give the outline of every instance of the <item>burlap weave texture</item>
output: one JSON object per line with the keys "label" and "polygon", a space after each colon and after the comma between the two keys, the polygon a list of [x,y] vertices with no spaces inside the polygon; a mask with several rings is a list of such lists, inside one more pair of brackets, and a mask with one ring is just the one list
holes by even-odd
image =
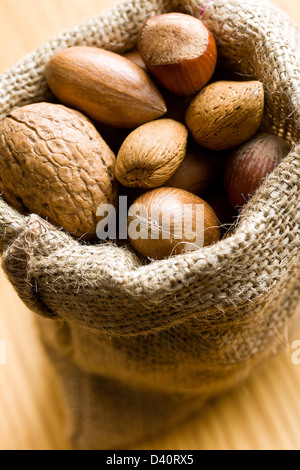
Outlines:
{"label": "burlap weave texture", "polygon": [[24,218],[0,199],[0,248],[3,253],[3,268],[21,298],[37,316],[42,338],[61,380],[69,421],[69,431],[75,447],[84,449],[117,448],[128,446],[175,423],[200,407],[205,400],[237,384],[250,373],[253,367],[281,347],[299,301],[300,277],[299,270],[300,82],[300,33],[290,19],[280,10],[265,1],[241,0],[192,1],[132,0],[121,4],[106,14],[61,35],[43,46],[0,77],[0,118],[6,116],[14,107],[33,102],[51,99],[43,74],[45,61],[57,50],[73,45],[90,45],[124,53],[135,45],[138,31],[147,17],[169,11],[178,11],[201,16],[215,36],[221,61],[242,76],[260,80],[264,85],[266,93],[266,106],[263,128],[288,140],[292,145],[291,152],[262,186],[242,213],[238,226],[230,236],[214,246],[162,261],[143,264],[130,249],[116,247],[110,243],[97,246],[84,245],[35,215]]}

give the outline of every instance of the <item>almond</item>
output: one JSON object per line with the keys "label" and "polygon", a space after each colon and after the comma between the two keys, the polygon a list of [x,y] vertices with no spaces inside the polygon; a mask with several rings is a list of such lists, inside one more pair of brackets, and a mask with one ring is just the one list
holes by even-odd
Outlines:
{"label": "almond", "polygon": [[225,157],[222,153],[210,151],[190,142],[188,144],[186,155],[180,167],[170,179],[163,186],[176,188],[185,190],[198,195],[199,196],[203,194],[210,187],[217,177],[219,173],[221,173],[224,165]]}
{"label": "almond", "polygon": [[219,81],[206,86],[194,99],[188,108],[186,114],[186,123],[195,141],[202,146],[214,150],[226,150],[242,144],[251,138],[258,130],[262,120],[264,108],[264,89],[262,84],[258,81],[241,82],[231,81]]}
{"label": "almond", "polygon": [[215,40],[211,32],[201,20],[188,14],[176,13],[168,13],[149,18],[143,26],[139,34],[138,45],[139,51],[149,71],[156,79],[160,84],[170,91],[178,95],[187,96],[194,94],[206,85],[213,75],[217,61],[217,49]]}
{"label": "almond", "polygon": [[49,86],[54,95],[65,105],[79,110],[94,120],[110,126],[131,129],[163,116],[167,110],[165,102],[157,88],[147,72],[130,60],[118,54],[94,47],[78,46],[62,50],[54,55],[47,63],[45,69],[45,75]]}
{"label": "almond", "polygon": [[118,153],[116,167],[116,177],[121,184],[127,187],[136,188],[155,188],[164,184],[177,170],[185,157],[188,137],[188,130],[183,124],[171,119],[160,119],[143,125],[133,131],[125,140]]}

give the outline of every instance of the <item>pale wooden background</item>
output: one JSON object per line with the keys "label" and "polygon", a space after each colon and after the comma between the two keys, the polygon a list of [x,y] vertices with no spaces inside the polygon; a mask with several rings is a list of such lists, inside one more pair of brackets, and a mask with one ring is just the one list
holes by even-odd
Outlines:
{"label": "pale wooden background", "polygon": [[[277,357],[273,358],[252,376],[243,386],[210,404],[202,413],[171,432],[139,447],[144,449],[183,450],[211,449],[216,450],[271,449],[300,450],[300,365],[293,365],[291,357],[293,351],[291,347],[293,340],[300,339],[300,328],[295,326],[286,336],[286,349]],[[67,450],[71,448],[63,433],[61,406],[58,399],[55,378],[39,342],[32,315],[18,298],[1,271],[0,276],[0,340],[6,344],[6,365],[0,365],[0,450]],[[59,32],[95,15],[102,10],[120,2],[120,0],[0,0],[0,73],[11,66],[29,52]],[[300,25],[299,0],[273,0],[280,6]]]}

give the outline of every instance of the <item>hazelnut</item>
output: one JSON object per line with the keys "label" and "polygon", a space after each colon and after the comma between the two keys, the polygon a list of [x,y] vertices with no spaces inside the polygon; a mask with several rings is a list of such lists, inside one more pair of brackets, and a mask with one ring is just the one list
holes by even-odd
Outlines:
{"label": "hazelnut", "polygon": [[217,217],[214,211],[207,202],[195,195],[183,190],[172,188],[159,188],[147,192],[139,197],[129,209],[128,224],[128,230],[129,240],[134,249],[141,255],[146,258],[159,260],[210,245],[220,240],[221,231]]}
{"label": "hazelnut", "polygon": [[227,161],[225,169],[224,181],[227,197],[234,208],[242,208],[251,198],[267,176],[271,173],[286,155],[289,151],[289,145],[284,141],[276,136],[269,134],[259,134],[248,142],[232,152]]}
{"label": "hazelnut", "polygon": [[211,32],[201,20],[189,15],[180,13],[168,13],[151,18],[146,22],[140,31],[138,43],[138,49],[149,71],[158,82],[170,91],[178,95],[188,96],[194,94],[206,85],[209,81],[214,73],[217,61],[217,49],[215,40]]}

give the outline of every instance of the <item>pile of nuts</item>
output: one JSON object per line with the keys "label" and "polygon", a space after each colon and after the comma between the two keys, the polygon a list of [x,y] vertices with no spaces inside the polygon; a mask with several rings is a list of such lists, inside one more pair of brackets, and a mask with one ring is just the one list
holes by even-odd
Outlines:
{"label": "pile of nuts", "polygon": [[289,146],[275,135],[259,133],[264,111],[264,87],[259,81],[217,80],[218,51],[213,35],[201,20],[187,14],[169,13],[146,20],[139,34],[138,49],[123,56],[99,48],[75,46],[62,50],[51,57],[45,68],[45,77],[57,103],[37,103],[14,109],[0,124],[0,190],[5,200],[22,213],[35,213],[67,231],[73,236],[89,242],[112,237],[120,245],[127,236],[120,237],[116,230],[117,223],[124,219],[124,211],[115,222],[113,231],[107,227],[112,221],[108,216],[111,206],[118,214],[120,196],[127,196],[131,204],[125,218],[129,242],[139,255],[147,259],[162,259],[218,242],[222,237],[222,227],[232,224],[235,217],[265,179],[288,153]]}

